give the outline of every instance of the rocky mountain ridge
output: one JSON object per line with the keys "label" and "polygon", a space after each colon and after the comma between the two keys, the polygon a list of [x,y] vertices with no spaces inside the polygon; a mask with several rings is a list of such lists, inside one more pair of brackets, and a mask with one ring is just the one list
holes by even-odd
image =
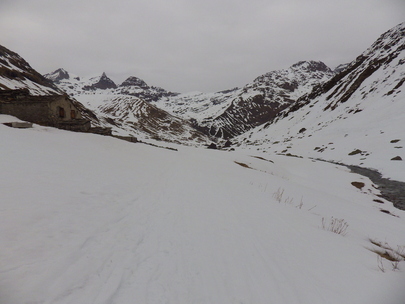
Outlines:
{"label": "rocky mountain ridge", "polygon": [[[169,92],[161,88],[147,85],[145,81],[133,76],[129,77],[121,85],[116,85],[104,73],[101,77],[85,78],[74,76],[61,69],[46,75],[50,80],[55,79],[58,87],[85,103],[86,96],[94,94],[99,96],[106,95],[115,95],[114,102],[119,103],[119,96],[130,96],[142,99],[167,112],[174,116],[190,121],[194,127],[207,135],[226,139],[231,138],[273,118],[275,114],[287,107],[301,95],[310,90],[313,86],[325,81],[334,75],[333,71],[322,62],[312,61],[301,61],[287,69],[270,72],[256,78],[253,82],[246,85],[242,88],[236,88],[214,93],[206,93],[194,92],[183,94]],[[94,109],[101,104],[93,105],[88,101],[86,105]],[[112,85],[99,86],[101,81],[107,82]]]}
{"label": "rocky mountain ridge", "polygon": [[[72,96],[79,96],[84,94],[93,93],[102,94],[103,92],[108,94],[111,93],[119,95],[128,95],[143,99],[148,102],[156,101],[164,97],[176,96],[178,93],[169,92],[159,87],[150,86],[143,80],[137,77],[133,76],[128,77],[125,81],[118,85],[103,72],[101,76],[82,77],[72,74],[61,68],[60,68],[43,76],[52,81],[62,90]],[[116,91],[107,92],[108,89],[113,89]],[[99,93],[95,91],[100,90]]]}

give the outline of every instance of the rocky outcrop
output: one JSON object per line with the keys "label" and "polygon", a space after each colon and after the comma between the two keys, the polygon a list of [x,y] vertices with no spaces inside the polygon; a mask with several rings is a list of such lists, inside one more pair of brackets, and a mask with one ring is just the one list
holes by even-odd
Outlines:
{"label": "rocky outcrop", "polygon": [[118,88],[117,90],[120,94],[124,94],[129,95],[140,98],[148,102],[155,102],[163,98],[166,98],[179,95],[175,93],[164,90],[163,88],[152,86],[147,85],[147,83],[141,79],[133,76],[131,76],[124,81]]}
{"label": "rocky outcrop", "polygon": [[83,90],[87,91],[90,90],[94,90],[99,89],[103,90],[108,89],[116,89],[117,87],[117,86],[104,72],[97,82],[91,85],[87,85],[83,87]]}

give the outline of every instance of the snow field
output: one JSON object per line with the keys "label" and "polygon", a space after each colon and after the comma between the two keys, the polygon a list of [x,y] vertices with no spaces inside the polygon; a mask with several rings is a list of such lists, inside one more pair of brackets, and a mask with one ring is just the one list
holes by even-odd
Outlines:
{"label": "snow field", "polygon": [[[405,296],[402,290],[405,281],[403,261],[398,271],[391,271],[389,261],[383,261],[387,272],[378,269],[376,254],[366,248],[372,248],[369,238],[396,246],[405,244],[403,233],[405,227],[404,212],[396,209],[387,201],[383,206],[398,217],[380,212],[381,204],[372,201],[378,193],[369,180],[336,165],[291,157],[261,154],[262,160],[241,152],[234,153],[182,147],[176,151],[129,143],[112,138],[89,134],[76,133],[36,126],[32,129],[20,130],[0,125],[0,207],[2,219],[0,223],[0,303],[31,303],[297,303],[376,303],[401,304]],[[347,236],[342,236],[322,229],[321,219],[342,218],[349,224]],[[366,183],[362,190],[350,185],[354,180]],[[281,189],[285,191],[279,203],[274,194]],[[2,115],[1,122],[12,118]]]}

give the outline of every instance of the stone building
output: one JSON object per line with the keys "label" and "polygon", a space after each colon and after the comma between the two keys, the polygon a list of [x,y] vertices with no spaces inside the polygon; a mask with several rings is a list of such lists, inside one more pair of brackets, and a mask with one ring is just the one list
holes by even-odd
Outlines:
{"label": "stone building", "polygon": [[90,121],[83,118],[80,112],[67,95],[32,96],[27,89],[20,89],[18,90],[0,90],[0,114],[6,114],[11,115],[23,120],[46,126],[50,126],[75,131],[87,132],[90,128]]}

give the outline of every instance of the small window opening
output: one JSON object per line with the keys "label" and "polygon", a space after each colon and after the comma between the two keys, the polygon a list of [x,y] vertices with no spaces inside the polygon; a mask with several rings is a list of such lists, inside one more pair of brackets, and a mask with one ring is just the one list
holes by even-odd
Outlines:
{"label": "small window opening", "polygon": [[75,110],[71,110],[71,119],[76,119],[76,111]]}
{"label": "small window opening", "polygon": [[58,107],[59,117],[60,118],[65,118],[65,111],[63,107]]}

